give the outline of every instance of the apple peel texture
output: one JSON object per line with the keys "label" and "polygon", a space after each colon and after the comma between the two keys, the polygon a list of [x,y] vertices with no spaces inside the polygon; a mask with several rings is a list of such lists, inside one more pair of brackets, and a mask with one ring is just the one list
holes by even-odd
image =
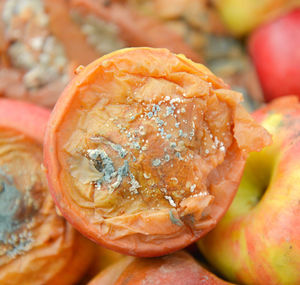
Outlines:
{"label": "apple peel texture", "polygon": [[224,217],[212,232],[199,241],[199,247],[206,258],[223,276],[232,281],[243,284],[300,284],[299,270],[300,266],[300,218],[299,168],[300,140],[299,134],[300,106],[298,97],[287,96],[274,100],[253,114],[254,118],[264,126],[273,136],[273,144],[265,148],[260,153],[252,153],[247,160],[243,177],[235,199]]}
{"label": "apple peel texture", "polygon": [[65,90],[52,113],[45,140],[44,162],[48,172],[48,180],[52,194],[63,215],[81,232],[98,243],[123,253],[141,256],[157,256],[182,248],[198,239],[212,228],[223,215],[231,202],[239,183],[247,153],[261,148],[270,142],[270,137],[239,104],[242,99],[239,93],[229,90],[225,84],[202,65],[194,63],[181,55],[175,55],[164,49],[137,48],[121,50],[103,57],[84,68]]}

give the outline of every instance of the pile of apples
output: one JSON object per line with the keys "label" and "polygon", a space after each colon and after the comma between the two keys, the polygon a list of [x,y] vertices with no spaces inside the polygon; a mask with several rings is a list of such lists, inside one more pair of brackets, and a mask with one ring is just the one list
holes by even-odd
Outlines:
{"label": "pile of apples", "polygon": [[[254,118],[266,128],[273,136],[273,143],[261,152],[251,154],[248,158],[239,189],[233,203],[215,229],[197,242],[197,245],[214,272],[233,283],[229,283],[220,279],[199,266],[187,253],[181,252],[165,257],[152,259],[137,259],[129,257],[103,272],[91,284],[109,285],[114,284],[186,284],[252,284],[271,285],[279,284],[300,285],[300,115],[300,1],[274,0],[215,0],[216,4],[223,19],[231,33],[238,37],[246,37],[246,43],[260,82],[266,104],[253,113]],[[9,112],[15,107],[11,106],[7,111],[0,113],[0,119],[7,127],[12,122],[19,122],[20,126],[28,128],[33,134],[43,132],[38,129],[36,123],[21,122],[16,112]],[[268,13],[259,9],[266,6]]]}
{"label": "pile of apples", "polygon": [[[182,257],[181,253],[168,257],[144,261],[139,259],[131,260],[127,259],[100,274],[91,284],[101,284],[109,279],[110,284],[142,284],[259,284],[264,285],[275,284],[299,285],[300,281],[300,168],[299,160],[300,152],[300,80],[300,8],[292,9],[275,17],[267,18],[259,17],[262,13],[258,8],[271,1],[252,1],[227,0],[219,2],[219,9],[232,33],[239,36],[248,34],[247,45],[258,75],[266,104],[253,113],[254,118],[264,126],[273,136],[273,143],[261,152],[251,154],[248,159],[238,192],[230,208],[214,230],[196,243],[208,262],[211,270],[234,283],[228,283],[200,268],[187,257]],[[237,10],[240,6],[246,14],[243,18]],[[146,283],[149,276],[157,283]],[[278,6],[281,2],[286,5],[286,1],[277,1]],[[250,9],[245,9],[244,5],[248,5]]]}
{"label": "pile of apples", "polygon": [[[258,75],[266,102],[272,101],[253,113],[254,118],[264,126],[273,136],[273,143],[261,152],[251,154],[248,159],[238,192],[231,206],[223,218],[213,230],[197,242],[199,249],[209,263],[210,268],[232,283],[227,282],[210,273],[183,252],[156,259],[141,259],[128,257],[98,275],[90,284],[239,284],[282,284],[295,285],[300,284],[300,168],[299,160],[300,152],[300,105],[299,101],[300,93],[300,8],[292,9],[276,17],[266,18],[255,17],[265,13],[256,8],[265,5],[267,0],[255,6],[254,1],[243,1],[249,4],[249,10],[243,8],[247,16],[241,18],[238,11],[234,11],[242,1],[218,1],[219,9],[232,33],[241,36],[248,32],[247,45]],[[233,13],[226,19],[228,11]],[[277,1],[279,6],[285,1]],[[247,26],[243,25],[247,19]]]}

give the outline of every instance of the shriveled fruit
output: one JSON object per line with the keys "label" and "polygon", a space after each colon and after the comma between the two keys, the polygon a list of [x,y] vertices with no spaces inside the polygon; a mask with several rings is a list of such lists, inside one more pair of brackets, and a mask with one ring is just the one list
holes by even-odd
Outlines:
{"label": "shriveled fruit", "polygon": [[121,50],[103,57],[89,65],[68,85],[57,104],[50,120],[45,142],[44,162],[48,173],[48,179],[52,194],[63,215],[81,232],[98,243],[123,253],[141,256],[158,256],[184,247],[196,240],[212,229],[228,208],[239,184],[247,152],[259,149],[270,142],[270,137],[239,104],[241,95],[228,89],[226,85],[202,65],[194,63],[181,55],[175,55],[164,49],[136,48]]}
{"label": "shriveled fruit", "polygon": [[53,202],[48,190],[45,174],[41,166],[42,160],[42,143],[46,125],[50,112],[45,109],[29,104],[0,98],[0,284],[74,284],[85,272],[93,256],[93,245],[73,229],[62,217],[58,216]]}

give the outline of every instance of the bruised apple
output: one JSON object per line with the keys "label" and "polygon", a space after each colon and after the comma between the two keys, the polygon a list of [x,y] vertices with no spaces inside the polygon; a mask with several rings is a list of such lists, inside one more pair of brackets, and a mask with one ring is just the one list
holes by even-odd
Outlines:
{"label": "bruised apple", "polygon": [[236,192],[244,166],[247,152],[260,149],[271,141],[269,134],[253,120],[240,104],[241,94],[228,89],[227,85],[202,65],[195,63],[181,55],[176,55],[165,49],[135,48],[121,50],[102,57],[81,70],[79,74],[66,88],[55,107],[48,125],[44,148],[44,162],[52,195],[62,214],[82,233],[99,244],[125,254],[148,257],[161,255],[175,251],[189,245],[212,229],[228,208]]}
{"label": "bruised apple", "polygon": [[219,285],[232,284],[219,279],[218,277],[211,273],[195,261],[190,255],[185,252],[178,252],[171,255],[158,258],[143,259],[139,258],[127,257],[115,264],[111,266],[94,278],[88,285],[126,285],[174,285],[172,284],[181,285]]}
{"label": "bruised apple", "polygon": [[263,94],[266,101],[270,101],[275,98],[287,95],[298,95],[300,98],[300,54],[299,50],[300,44],[300,8],[299,8],[275,20],[260,27],[253,32],[249,40],[249,51],[252,58],[263,90]]}
{"label": "bruised apple", "polygon": [[299,185],[300,169],[299,165],[300,145],[300,103],[296,97],[284,97],[276,100],[254,113],[255,119],[263,125],[273,136],[273,144],[259,153],[251,153],[247,161],[244,174],[237,194],[232,204],[224,217],[213,231],[199,241],[200,248],[209,262],[230,280],[243,284],[300,284],[299,270],[300,266],[300,196]]}
{"label": "bruised apple", "polygon": [[64,219],[56,214],[55,206],[48,191],[45,173],[41,166],[42,160],[42,145],[46,124],[50,114],[48,110],[26,103],[4,99],[0,99],[0,284],[59,284],[64,285],[73,284],[80,279],[87,269],[93,256],[93,246],[70,226]]}

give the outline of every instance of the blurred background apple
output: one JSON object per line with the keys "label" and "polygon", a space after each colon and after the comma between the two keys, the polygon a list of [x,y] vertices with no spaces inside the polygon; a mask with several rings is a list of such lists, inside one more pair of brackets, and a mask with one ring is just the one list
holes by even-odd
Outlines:
{"label": "blurred background apple", "polygon": [[300,7],[279,18],[258,28],[258,29],[254,31],[249,40],[249,50],[253,60],[262,87],[265,100],[269,101],[275,98],[282,96],[294,94],[300,96]]}
{"label": "blurred background apple", "polygon": [[293,8],[299,5],[299,0],[216,0],[212,2],[214,2],[218,8],[219,11],[224,22],[231,33],[236,36],[242,36],[248,33],[256,27],[264,22]]}

